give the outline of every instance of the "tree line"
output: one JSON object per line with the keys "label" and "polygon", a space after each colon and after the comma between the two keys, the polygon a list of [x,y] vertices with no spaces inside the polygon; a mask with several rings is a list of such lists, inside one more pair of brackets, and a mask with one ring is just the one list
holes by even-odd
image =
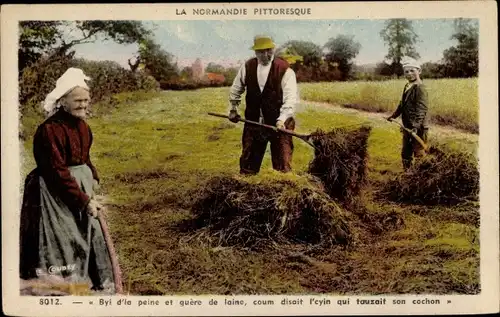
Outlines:
{"label": "tree line", "polygon": [[[49,86],[39,81],[55,81],[69,65],[78,65],[89,71],[89,76],[102,79],[105,84],[98,94],[103,98],[108,94],[117,90],[131,90],[157,86],[164,89],[187,89],[208,86],[230,85],[237,72],[236,67],[224,67],[213,62],[203,66],[199,60],[187,67],[179,68],[174,56],[156,42],[152,31],[139,21],[24,21],[20,22],[18,57],[19,80],[22,86],[20,90],[20,100],[24,103],[32,99],[38,103],[41,97],[33,98],[36,94],[46,93]],[[353,62],[359,53],[361,46],[354,37],[340,34],[327,40],[323,46],[309,41],[290,40],[277,49],[277,54],[287,60],[295,71],[299,82],[332,81],[384,79],[402,76],[402,62],[405,57],[420,58],[417,48],[419,37],[415,32],[411,21],[406,19],[391,19],[386,21],[380,35],[387,48],[386,59],[371,69],[363,68]],[[472,19],[454,19],[454,32],[451,37],[457,44],[443,51],[442,60],[436,63],[424,63],[423,68],[423,78],[464,77],[474,77],[478,75],[478,26]],[[74,58],[76,47],[81,44],[94,42],[98,40],[107,40],[122,44],[138,44],[138,52],[128,60],[129,69],[125,69],[115,62],[93,62]],[[36,85],[47,86],[45,90],[36,89]],[[112,75],[117,78],[107,78]]]}

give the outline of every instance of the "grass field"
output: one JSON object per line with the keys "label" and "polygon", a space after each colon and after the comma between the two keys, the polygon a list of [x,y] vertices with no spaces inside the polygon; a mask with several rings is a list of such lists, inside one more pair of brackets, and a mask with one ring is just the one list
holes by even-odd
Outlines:
{"label": "grass field", "polygon": [[[377,82],[360,82],[310,83],[300,84],[301,97],[306,100],[330,103],[340,105],[347,105],[354,108],[367,111],[392,113],[397,108],[406,80],[392,80]],[[448,125],[474,133],[479,133],[479,113],[478,84],[477,79],[443,79],[437,80],[423,79],[429,94],[429,114],[432,123]]]}
{"label": "grass field", "polygon": [[[146,94],[125,94],[117,97],[118,105],[110,112],[96,108],[98,115],[89,120],[94,136],[92,158],[100,173],[102,181],[101,191],[109,200],[109,222],[124,275],[125,289],[134,294],[286,294],[297,293],[374,294],[430,293],[439,294],[474,294],[479,292],[479,228],[477,222],[469,220],[478,214],[478,207],[472,204],[449,207],[429,207],[395,204],[367,196],[367,207],[373,210],[395,210],[402,214],[404,226],[377,233],[348,250],[333,249],[316,257],[314,262],[297,261],[279,250],[258,252],[232,247],[218,247],[179,230],[178,224],[189,217],[193,194],[205,180],[215,175],[234,175],[238,173],[242,125],[205,115],[209,111],[226,113],[227,88],[184,92],[165,92]],[[369,142],[369,176],[372,193],[391,175],[400,171],[400,131],[388,122],[373,122],[373,130]],[[365,122],[366,118],[356,115],[338,114],[303,104],[303,111],[297,115],[297,131],[307,133],[319,128],[327,130],[333,127]],[[296,173],[304,172],[313,156],[310,146],[296,139],[293,166]],[[25,118],[24,123],[27,133],[23,171],[25,175],[33,166],[31,143],[36,120]],[[283,177],[270,171],[270,158],[267,152],[259,179]],[[447,138],[439,141],[455,144],[467,151],[474,151],[477,143]],[[305,85],[303,91],[314,87]]]}

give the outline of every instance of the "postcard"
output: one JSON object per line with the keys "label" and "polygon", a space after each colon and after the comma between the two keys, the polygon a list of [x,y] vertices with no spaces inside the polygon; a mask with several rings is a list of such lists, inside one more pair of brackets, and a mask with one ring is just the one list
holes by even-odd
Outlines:
{"label": "postcard", "polygon": [[498,55],[496,3],[489,1],[410,1],[406,2],[348,2],[4,5],[2,9],[2,269],[4,314],[20,316],[147,316],[332,315],[368,315],[488,313],[499,312]]}

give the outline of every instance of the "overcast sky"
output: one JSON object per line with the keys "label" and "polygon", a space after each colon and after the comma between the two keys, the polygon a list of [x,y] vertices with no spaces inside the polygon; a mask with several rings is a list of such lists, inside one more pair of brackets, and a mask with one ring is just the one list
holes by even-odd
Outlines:
{"label": "overcast sky", "polygon": [[[282,44],[289,40],[303,40],[310,41],[322,46],[331,38],[340,34],[353,35],[355,40],[361,44],[361,48],[356,60],[357,64],[377,63],[383,60],[387,52],[387,48],[379,34],[384,24],[385,20],[266,20],[192,21],[143,21],[146,26],[154,30],[155,39],[166,50],[175,56],[180,66],[190,65],[196,58],[201,58],[204,64],[213,61],[227,66],[231,64],[238,65],[241,61],[251,57],[253,53],[250,49],[254,36],[260,34],[268,34],[272,36],[277,44]],[[453,19],[429,19],[425,20],[412,20],[415,32],[420,37],[416,47],[421,57],[421,62],[436,61],[442,59],[442,51],[457,43],[450,38],[453,32]],[[111,42],[98,41],[91,44],[83,44],[75,47],[78,56],[94,60],[115,60],[126,67],[127,60],[137,52],[137,45],[122,45]]]}

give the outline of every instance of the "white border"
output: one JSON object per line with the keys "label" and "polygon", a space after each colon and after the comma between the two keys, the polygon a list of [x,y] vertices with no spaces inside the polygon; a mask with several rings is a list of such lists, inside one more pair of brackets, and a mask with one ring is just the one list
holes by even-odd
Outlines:
{"label": "white border", "polygon": [[[140,4],[127,4],[105,5],[96,4],[48,5],[3,5],[1,14],[2,124],[2,259],[2,291],[4,313],[10,315],[67,316],[76,314],[80,316],[111,315],[135,316],[140,315],[279,315],[398,314],[433,314],[486,313],[499,311],[499,225],[498,142],[498,67],[496,2],[491,1],[411,1],[413,2],[293,3]],[[17,92],[17,25],[19,20],[73,20],[96,19],[173,20],[229,20],[250,19],[254,20],[299,19],[382,19],[399,17],[416,19],[425,18],[448,18],[461,17],[476,18],[480,20],[480,65],[479,74],[480,126],[479,149],[481,181],[481,241],[481,294],[476,296],[425,296],[445,302],[449,299],[453,303],[446,305],[419,305],[371,307],[351,306],[295,306],[252,307],[250,301],[256,298],[279,300],[284,297],[297,298],[293,296],[235,296],[247,300],[249,306],[232,308],[208,306],[172,309],[167,306],[140,308],[136,305],[125,307],[116,305],[116,300],[126,297],[113,297],[113,307],[83,305],[82,309],[69,303],[76,297],[61,298],[62,306],[39,306],[37,297],[23,297],[19,296],[18,261],[19,248],[17,244],[19,223],[18,214],[21,187],[18,131]],[[235,7],[248,9],[248,16],[179,16],[174,13],[176,8],[190,9],[194,7],[211,8]],[[291,8],[311,8],[312,16],[255,16],[252,11],[254,7]],[[128,299],[135,303],[140,299],[172,299],[176,302],[185,297],[129,296]],[[381,296],[389,301],[395,298],[417,299],[424,296]],[[184,298],[216,298],[223,301],[224,296],[214,296],[206,297],[188,296]],[[97,298],[77,297],[84,302]],[[363,296],[348,296],[352,301]],[[332,296],[332,301],[346,297]],[[303,296],[306,304],[310,296]]]}

